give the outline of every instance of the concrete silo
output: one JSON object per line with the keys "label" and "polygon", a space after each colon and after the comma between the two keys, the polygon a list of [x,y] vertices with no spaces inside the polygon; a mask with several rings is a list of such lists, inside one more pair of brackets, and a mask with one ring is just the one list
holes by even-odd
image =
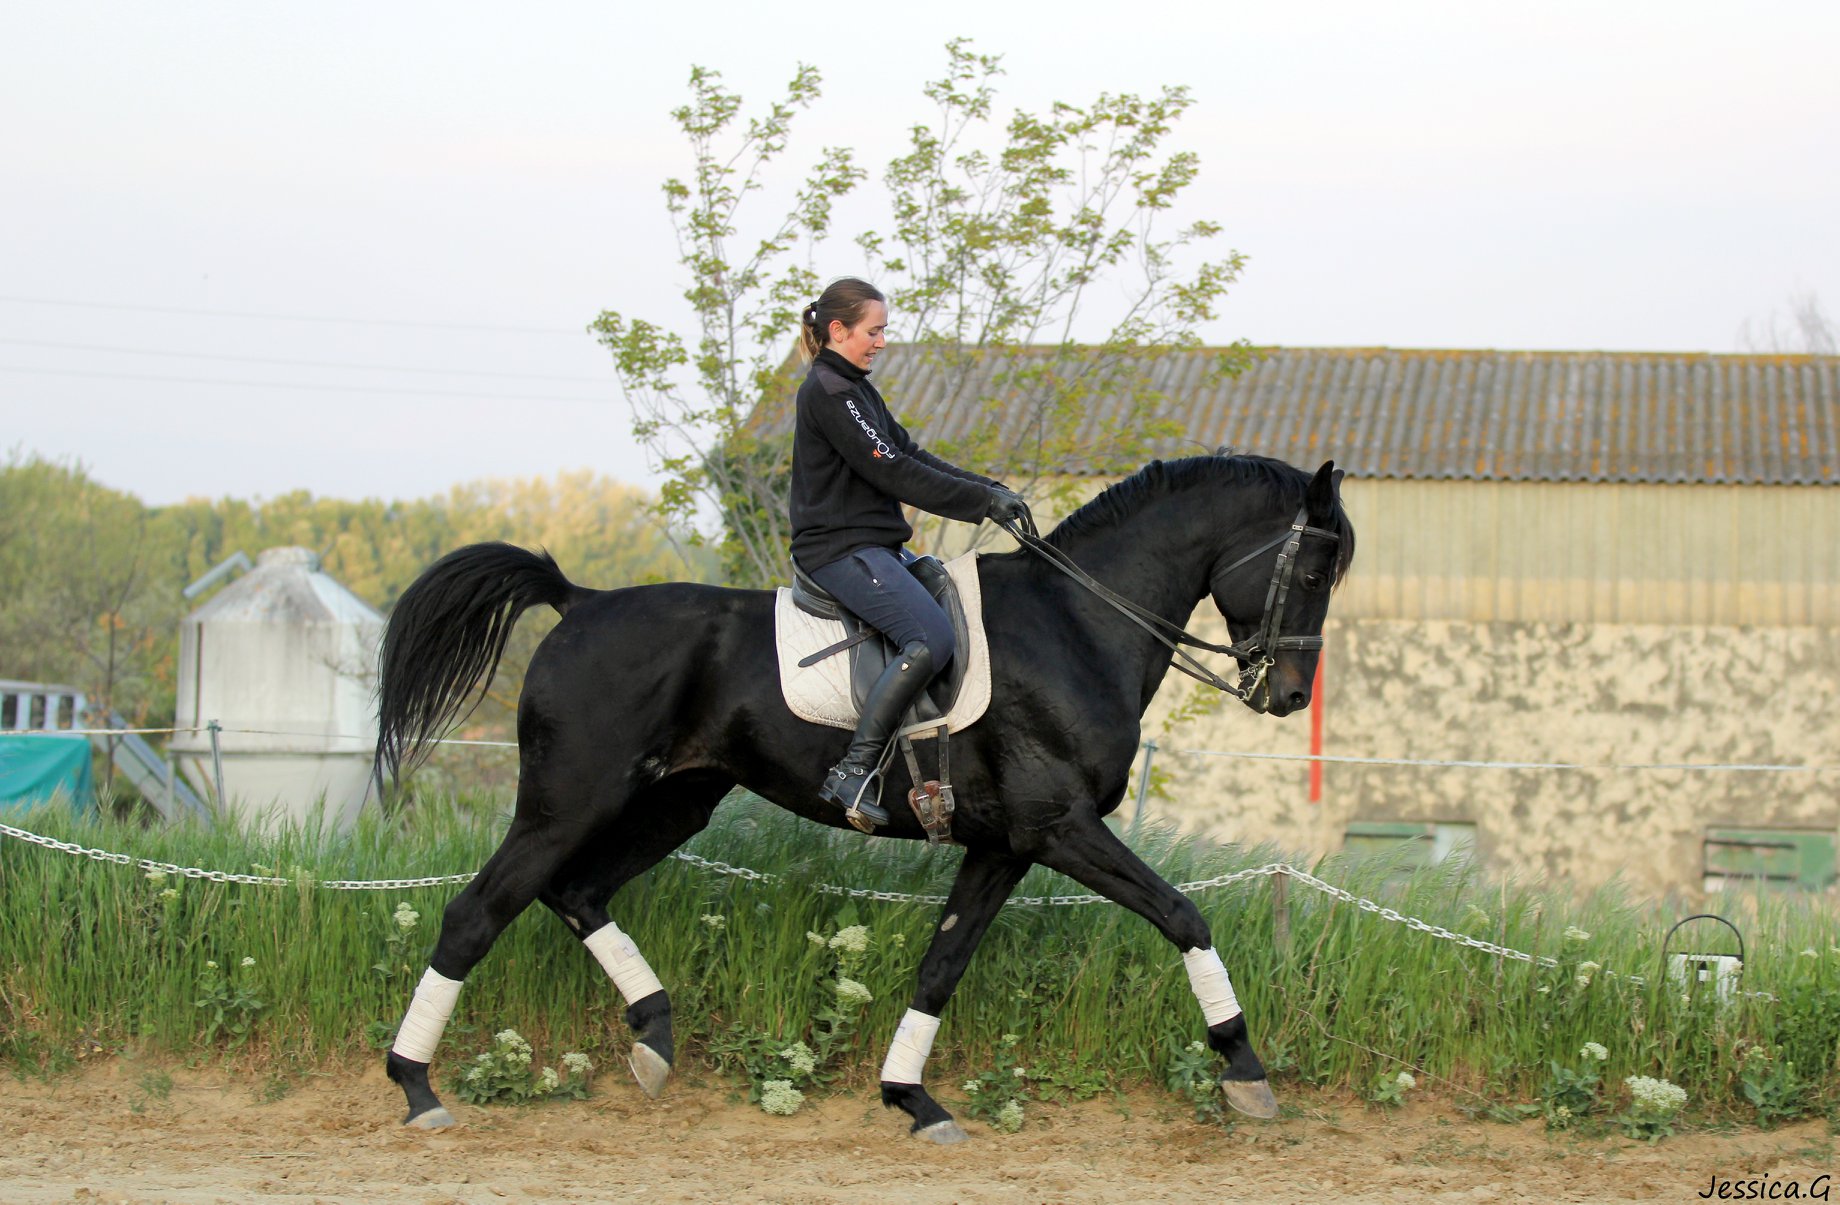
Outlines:
{"label": "concrete silo", "polygon": [[204,728],[215,719],[222,727],[215,759],[208,731],[179,736],[170,747],[190,780],[214,797],[220,761],[224,811],[263,824],[307,818],[325,798],[325,826],[335,830],[350,828],[366,797],[377,722],[374,697],[376,655],[385,621],[379,613],[321,570],[317,555],[305,548],[279,546],[260,553],[255,567],[187,617],[182,626],[175,726]]}

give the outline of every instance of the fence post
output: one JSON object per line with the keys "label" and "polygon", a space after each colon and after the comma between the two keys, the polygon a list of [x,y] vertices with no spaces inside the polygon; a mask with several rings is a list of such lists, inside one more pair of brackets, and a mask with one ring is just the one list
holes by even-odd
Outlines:
{"label": "fence post", "polygon": [[1288,874],[1281,871],[1273,875],[1272,890],[1273,934],[1274,947],[1281,957],[1288,957],[1290,941],[1290,918],[1288,904]]}
{"label": "fence post", "polygon": [[219,733],[221,728],[218,720],[212,719],[208,726],[210,736],[215,786],[219,809],[227,807],[224,791]]}
{"label": "fence post", "polygon": [[1133,833],[1141,824],[1146,806],[1154,757],[1158,747],[1153,739],[1143,743],[1144,757],[1141,770],[1135,806],[1135,813],[1132,823]]}

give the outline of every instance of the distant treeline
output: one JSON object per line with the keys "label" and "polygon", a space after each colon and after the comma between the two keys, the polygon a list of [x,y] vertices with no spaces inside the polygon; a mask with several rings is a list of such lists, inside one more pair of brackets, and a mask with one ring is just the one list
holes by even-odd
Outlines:
{"label": "distant treeline", "polygon": [[[270,546],[298,545],[319,553],[324,570],[385,614],[413,578],[445,552],[466,543],[494,540],[550,549],[573,581],[602,588],[673,579],[714,580],[714,557],[672,538],[651,514],[651,496],[633,487],[587,471],[547,478],[486,480],[458,485],[442,496],[405,501],[322,499],[302,490],[261,501],[199,499],[157,508],[93,480],[81,466],[15,453],[0,463],[0,677],[82,687],[94,705],[117,711],[136,725],[161,726],[173,716],[180,620],[207,599],[183,600],[181,590],[238,550],[254,557]],[[548,625],[534,617],[522,624],[483,719],[489,724],[512,697],[527,652]]]}

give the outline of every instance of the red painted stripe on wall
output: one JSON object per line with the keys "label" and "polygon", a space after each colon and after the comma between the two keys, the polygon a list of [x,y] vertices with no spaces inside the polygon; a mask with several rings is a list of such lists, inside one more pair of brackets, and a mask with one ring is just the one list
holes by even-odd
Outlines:
{"label": "red painted stripe on wall", "polygon": [[[1323,650],[1318,656],[1311,696],[1311,741],[1310,750],[1312,757],[1319,758],[1323,755],[1325,697],[1324,690],[1324,666],[1326,658]],[[1322,801],[1323,789],[1323,764],[1319,759],[1309,762],[1309,803],[1318,804]]]}

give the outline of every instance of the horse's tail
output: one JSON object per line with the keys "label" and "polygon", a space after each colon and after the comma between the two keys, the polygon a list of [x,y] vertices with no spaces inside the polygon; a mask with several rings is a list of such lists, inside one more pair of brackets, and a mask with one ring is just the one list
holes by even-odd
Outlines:
{"label": "horse's tail", "polygon": [[562,614],[592,591],[570,584],[548,552],[533,552],[503,542],[470,545],[451,552],[429,567],[400,597],[388,621],[379,656],[379,735],[374,768],[379,781],[397,778],[421,760],[423,748],[476,706],[491,680],[518,617],[532,605],[547,604]]}

